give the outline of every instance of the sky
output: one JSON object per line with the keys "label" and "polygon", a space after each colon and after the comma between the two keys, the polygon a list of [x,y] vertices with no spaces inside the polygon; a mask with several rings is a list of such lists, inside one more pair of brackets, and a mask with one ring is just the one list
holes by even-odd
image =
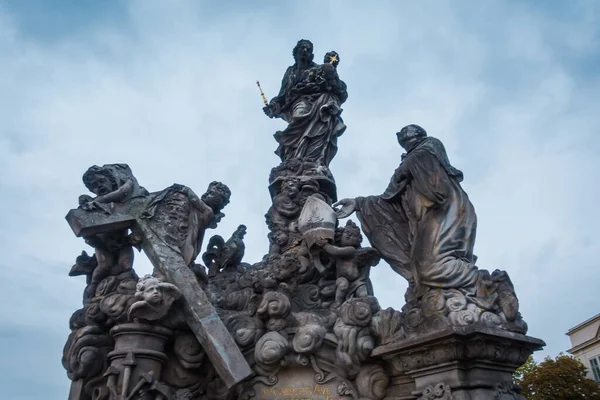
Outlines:
{"label": "sky", "polygon": [[[444,142],[452,164],[465,173],[464,187],[479,214],[476,250],[479,268],[506,270],[514,283],[530,335],[544,339],[548,346],[535,357],[554,356],[571,346],[565,331],[600,311],[598,296],[600,243],[597,239],[600,159],[600,3],[593,1],[352,1],[183,1],[0,0],[0,170],[0,254],[0,385],[5,400],[66,399],[70,383],[60,362],[71,313],[80,307],[85,278],[66,276],[78,254],[91,248],[73,235],[64,217],[86,190],[80,178],[90,165],[128,162],[141,185],[154,192],[178,182],[202,193],[213,179],[227,183],[233,193],[225,218],[213,233],[228,237],[241,222],[248,225],[246,262],[258,262],[268,247],[264,215],[271,203],[267,187],[269,170],[278,163],[272,134],[286,123],[264,117],[256,79],[269,99],[277,93],[284,70],[293,63],[291,51],[299,38],[313,41],[317,60],[332,49],[340,54],[339,74],[349,88],[343,116],[348,129],[338,142],[339,150],[330,167],[337,181],[339,198],[382,193],[403,153],[395,141],[395,131],[414,122]],[[383,263],[372,270],[373,285],[382,307],[402,308],[406,282]],[[142,275],[152,269],[142,253],[136,257],[136,270]]]}

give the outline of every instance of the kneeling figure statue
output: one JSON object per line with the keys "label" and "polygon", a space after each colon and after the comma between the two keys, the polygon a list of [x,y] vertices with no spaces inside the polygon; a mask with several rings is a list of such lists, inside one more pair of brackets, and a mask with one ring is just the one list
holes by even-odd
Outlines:
{"label": "kneeling figure statue", "polygon": [[466,325],[478,323],[488,326],[502,328],[525,334],[527,328],[518,311],[518,301],[512,284],[505,271],[497,271],[491,274],[485,270],[479,270],[475,264],[477,258],[473,253],[477,221],[474,207],[460,184],[463,178],[462,172],[451,165],[442,142],[435,138],[429,137],[424,129],[417,125],[408,125],[397,133],[398,142],[406,151],[384,194],[343,200],[337,202],[339,218],[345,218],[356,212],[365,234],[372,245],[392,268],[409,282],[405,305],[404,332],[407,336],[439,329],[452,325]]}

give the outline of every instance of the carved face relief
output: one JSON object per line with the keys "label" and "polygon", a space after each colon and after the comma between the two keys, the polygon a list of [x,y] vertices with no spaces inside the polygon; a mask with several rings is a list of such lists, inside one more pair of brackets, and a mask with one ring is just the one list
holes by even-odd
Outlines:
{"label": "carved face relief", "polygon": [[360,237],[353,230],[349,229],[344,229],[344,231],[341,237],[340,242],[341,245],[347,247],[345,246],[357,247],[360,243]]}
{"label": "carved face relief", "polygon": [[110,181],[107,177],[101,174],[95,174],[92,179],[90,183],[90,187],[92,192],[97,195],[102,196],[112,192],[114,190]]}
{"label": "carved face relief", "polygon": [[299,192],[299,189],[297,184],[293,181],[288,181],[283,184],[282,189],[282,194],[290,198],[294,198]]}
{"label": "carved face relief", "polygon": [[303,41],[299,43],[298,43],[296,51],[296,59],[298,60],[307,61],[311,60],[313,51],[313,48],[311,43],[307,41]]}
{"label": "carved face relief", "polygon": [[203,201],[210,207],[214,210],[220,210],[227,204],[228,200],[225,195],[222,191],[215,187],[211,187],[206,193],[203,197]]}
{"label": "carved face relief", "polygon": [[138,319],[150,321],[156,321],[166,316],[173,302],[181,297],[182,293],[176,286],[169,283],[163,282],[159,279],[150,275],[146,275],[137,282],[135,296],[138,300],[129,307],[128,316],[130,321]]}
{"label": "carved face relief", "polygon": [[161,304],[163,299],[163,295],[161,290],[159,286],[159,281],[157,280],[155,281],[149,281],[144,289],[143,296],[144,300],[153,305],[157,305]]}
{"label": "carved face relief", "polygon": [[278,231],[273,235],[273,239],[275,243],[279,246],[283,246],[287,244],[288,242],[288,234],[284,233],[286,232]]}

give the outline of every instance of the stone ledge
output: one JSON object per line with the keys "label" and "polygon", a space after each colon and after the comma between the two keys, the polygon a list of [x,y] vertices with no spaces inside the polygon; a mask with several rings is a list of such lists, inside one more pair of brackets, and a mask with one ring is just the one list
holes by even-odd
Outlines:
{"label": "stone ledge", "polygon": [[472,325],[461,327],[450,327],[415,338],[400,340],[375,348],[371,356],[387,361],[387,372],[391,377],[391,384],[388,390],[386,400],[449,398],[457,400],[492,399],[496,398],[524,400],[520,393],[520,388],[513,383],[512,374],[533,352],[542,348],[545,344],[542,340],[532,337],[499,329]]}
{"label": "stone ledge", "polygon": [[381,346],[375,348],[370,356],[375,357],[381,357],[386,358],[396,353],[415,350],[424,346],[431,345],[453,338],[462,340],[468,340],[478,336],[482,337],[492,337],[498,340],[509,340],[530,348],[534,351],[540,349],[546,345],[543,340],[533,337],[504,330],[480,326],[473,325],[462,327],[449,327],[420,337],[401,340]]}

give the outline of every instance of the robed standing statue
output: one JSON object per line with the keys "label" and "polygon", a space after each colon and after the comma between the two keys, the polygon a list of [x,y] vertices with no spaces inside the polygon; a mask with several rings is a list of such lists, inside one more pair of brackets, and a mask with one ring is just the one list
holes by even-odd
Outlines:
{"label": "robed standing statue", "polygon": [[285,71],[279,94],[264,107],[265,114],[272,118],[281,118],[289,124],[285,130],[276,132],[274,136],[279,145],[275,152],[283,162],[293,159],[299,159],[327,167],[337,152],[337,138],[342,135],[346,128],[341,117],[341,105],[347,98],[346,84],[338,78],[337,70],[339,55],[335,52],[329,52],[325,55],[323,64],[319,65],[313,62],[313,44],[305,39],[299,41],[292,51],[296,62]]}

